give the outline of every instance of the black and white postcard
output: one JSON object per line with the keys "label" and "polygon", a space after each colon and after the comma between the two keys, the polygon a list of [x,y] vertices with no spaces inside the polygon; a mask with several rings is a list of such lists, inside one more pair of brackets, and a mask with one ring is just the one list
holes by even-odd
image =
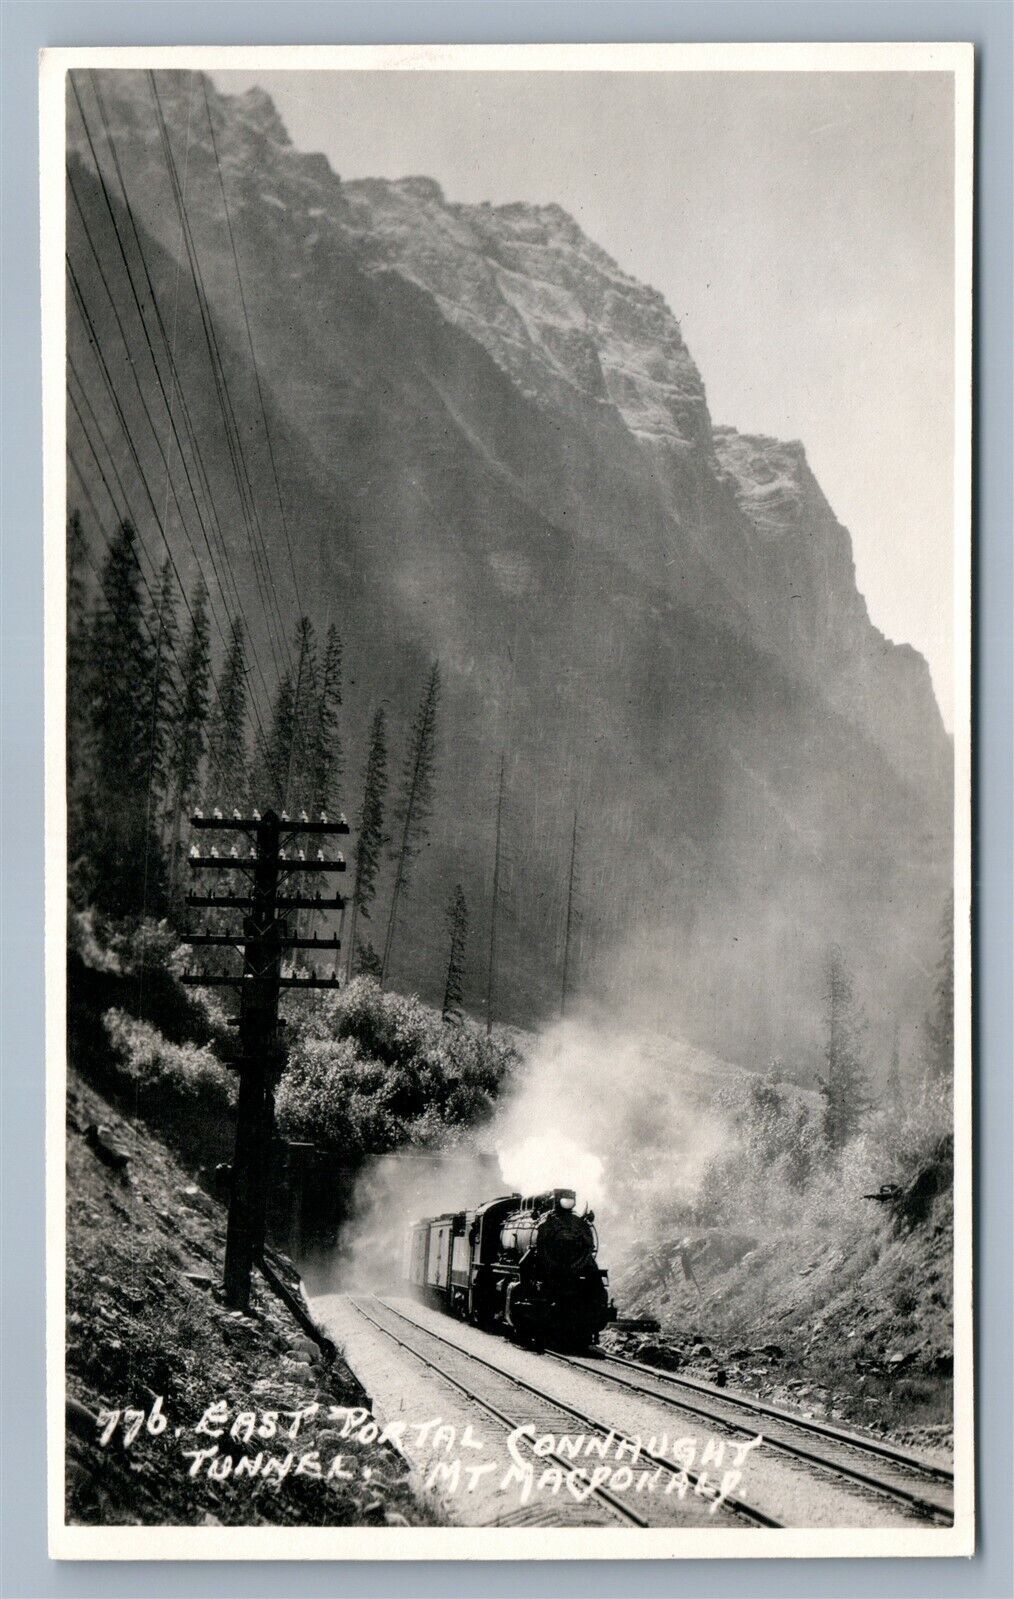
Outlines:
{"label": "black and white postcard", "polygon": [[59,1558],[459,1558],[965,1554],[974,1550],[971,1266],[970,537],[972,50],[968,45],[47,50],[42,65],[46,544],[50,1551]]}

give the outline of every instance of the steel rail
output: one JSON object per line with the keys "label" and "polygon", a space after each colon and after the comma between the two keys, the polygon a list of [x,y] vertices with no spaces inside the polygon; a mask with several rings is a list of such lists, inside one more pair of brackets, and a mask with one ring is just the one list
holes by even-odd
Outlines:
{"label": "steel rail", "polygon": [[893,1463],[953,1486],[954,1475],[951,1469],[923,1459],[880,1440],[807,1418],[734,1390],[721,1389],[661,1368],[603,1351],[600,1356],[604,1361],[629,1367],[682,1387],[686,1387],[722,1401],[730,1401],[745,1409],[789,1423],[804,1430],[879,1456]]}
{"label": "steel rail", "polygon": [[[943,1505],[899,1484],[889,1482],[845,1461],[827,1457],[792,1441],[764,1432],[764,1444],[771,1448],[850,1479],[880,1494],[897,1500],[926,1518],[953,1524],[953,1508]],[[562,1364],[590,1372],[625,1388],[736,1431],[752,1434],[757,1429],[718,1410],[694,1403],[679,1394],[667,1394],[600,1368],[598,1362],[545,1351],[548,1356]],[[819,1427],[809,1430],[806,1421],[767,1405],[741,1401],[737,1397],[635,1362],[620,1360],[621,1364],[635,1366],[677,1386],[712,1395],[723,1403],[761,1412],[804,1431],[829,1431],[833,1440],[861,1452],[865,1440],[844,1432]],[[912,1460],[898,1451],[891,1457],[894,1463],[910,1468],[939,1472],[944,1482],[953,1482],[946,1470]]]}
{"label": "steel rail", "polygon": [[[619,1431],[484,1358],[444,1337],[378,1298],[377,1302],[389,1313],[421,1333],[531,1394],[544,1403],[572,1417],[596,1434],[615,1437],[618,1445],[634,1445],[637,1449],[636,1459],[642,1459],[674,1476],[684,1475],[696,1489],[702,1476],[641,1447]],[[768,1528],[779,1528],[783,1524],[743,1500],[728,1496],[722,1500],[722,1506],[756,1525]],[[404,1341],[376,1322],[353,1300],[360,1313],[442,1376],[492,1412],[493,1407],[462,1385]],[[622,1513],[642,1526],[651,1525],[627,1505],[616,1501]],[[570,1471],[574,1464],[552,1455],[544,1458],[552,1458]],[[513,1429],[517,1423],[498,1413],[498,1418]],[[599,1493],[611,1501],[605,1490],[599,1488]]]}
{"label": "steel rail", "polygon": [[[517,1422],[434,1362],[369,1314],[358,1301],[350,1299],[349,1303],[368,1322],[436,1374],[512,1432],[516,1429]],[[650,1525],[640,1514],[598,1485],[588,1495],[598,1497],[622,1517],[641,1527]],[[554,1453],[539,1457],[551,1459],[558,1465],[569,1471],[573,1466]]]}

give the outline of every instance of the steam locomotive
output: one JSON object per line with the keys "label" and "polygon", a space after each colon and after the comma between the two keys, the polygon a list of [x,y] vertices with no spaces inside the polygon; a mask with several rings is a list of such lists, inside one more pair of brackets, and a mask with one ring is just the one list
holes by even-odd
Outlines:
{"label": "steam locomotive", "polygon": [[592,1211],[578,1214],[574,1189],[559,1188],[527,1197],[514,1193],[494,1199],[474,1210],[443,1214],[415,1222],[408,1237],[406,1273],[411,1292],[423,1301],[489,1331],[502,1333],[539,1348],[548,1344],[575,1348],[588,1347],[617,1312],[608,1295],[608,1273],[597,1265],[597,1239]]}

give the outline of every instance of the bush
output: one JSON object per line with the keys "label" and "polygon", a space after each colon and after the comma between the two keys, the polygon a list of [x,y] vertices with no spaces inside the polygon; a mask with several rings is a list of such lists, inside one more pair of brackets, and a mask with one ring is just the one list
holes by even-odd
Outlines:
{"label": "bush", "polygon": [[189,1043],[172,1044],[154,1027],[115,1008],[104,1013],[103,1025],[113,1050],[118,1075],[141,1089],[168,1089],[183,1098],[197,1099],[224,1108],[235,1104],[236,1086],[232,1077],[210,1048]]}
{"label": "bush", "polygon": [[486,1037],[467,1025],[448,1026],[416,998],[384,993],[373,979],[361,975],[336,995],[308,1004],[292,1025],[288,1065],[279,1086],[276,1103],[279,1126],[285,1136],[356,1155],[387,1152],[406,1143],[426,1144],[441,1141],[448,1129],[485,1120],[517,1058],[511,1043]]}
{"label": "bush", "polygon": [[117,920],[101,917],[91,908],[70,912],[68,923],[69,1002],[75,1014],[74,1034],[78,1043],[85,1028],[82,1009],[91,1012],[91,1023],[97,1025],[99,1015],[110,1009],[120,1010],[145,1022],[173,1043],[222,1044],[232,1037],[227,1018],[214,989],[184,987],[178,979],[194,957],[167,920]]}

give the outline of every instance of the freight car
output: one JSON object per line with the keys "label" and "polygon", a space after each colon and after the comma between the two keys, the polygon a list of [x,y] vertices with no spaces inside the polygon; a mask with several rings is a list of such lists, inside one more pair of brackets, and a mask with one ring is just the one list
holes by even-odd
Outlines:
{"label": "freight car", "polygon": [[515,1192],[492,1200],[474,1210],[460,1211],[423,1219],[413,1225],[407,1243],[406,1275],[411,1292],[423,1301],[489,1331],[502,1333],[536,1346],[588,1347],[617,1312],[609,1299],[607,1272],[597,1264],[597,1240],[592,1212],[578,1213],[574,1189],[559,1188],[525,1197]]}

